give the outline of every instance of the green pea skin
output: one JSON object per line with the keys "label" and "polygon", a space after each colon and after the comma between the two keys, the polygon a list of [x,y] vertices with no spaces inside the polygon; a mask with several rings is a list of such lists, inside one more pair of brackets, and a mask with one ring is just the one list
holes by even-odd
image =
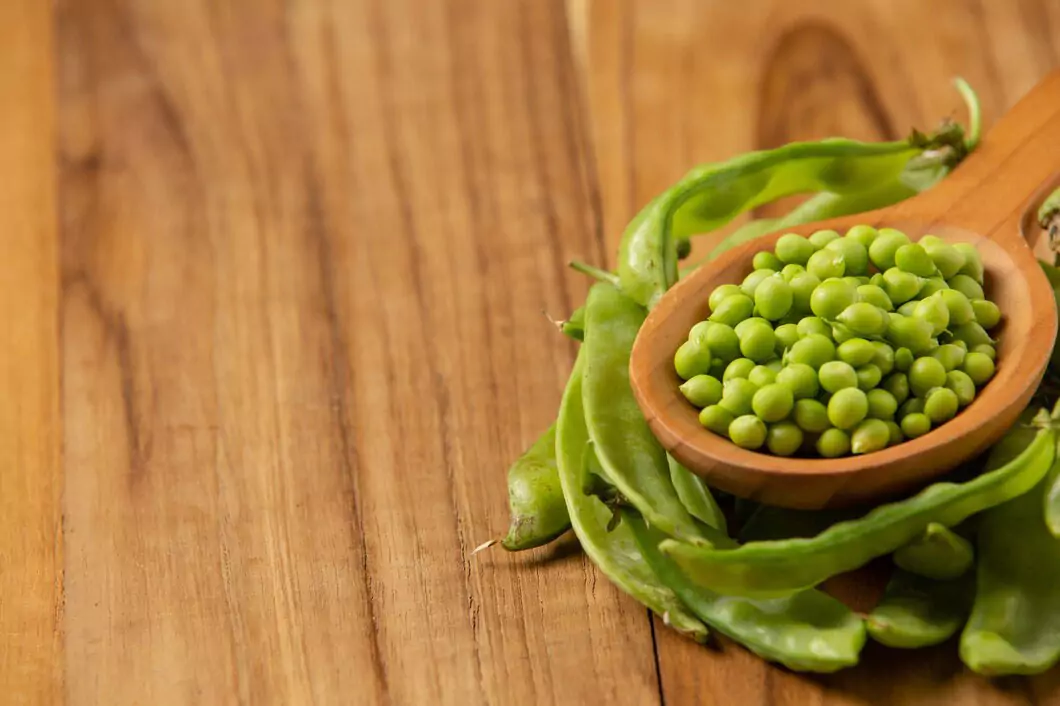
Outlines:
{"label": "green pea skin", "polygon": [[817,374],[812,367],[804,364],[793,363],[783,367],[776,377],[776,382],[785,385],[790,389],[795,400],[806,398],[811,398],[817,395],[819,388],[819,383]]}
{"label": "green pea skin", "polygon": [[683,343],[677,350],[674,357],[674,364],[676,372],[684,381],[700,374],[705,374],[709,372],[712,360],[710,351],[701,340],[691,340]]}
{"label": "green pea skin", "polygon": [[866,392],[876,387],[880,382],[882,378],[882,374],[880,370],[876,365],[869,364],[856,369],[857,387]]}
{"label": "green pea skin", "polygon": [[841,323],[837,323],[832,326],[831,334],[833,339],[838,345],[857,337],[857,335],[847,327]]}
{"label": "green pea skin", "polygon": [[959,251],[964,257],[964,264],[957,274],[963,274],[968,276],[980,284],[984,282],[984,271],[978,251],[974,246],[968,243],[954,243],[953,247]]}
{"label": "green pea skin", "polygon": [[857,425],[851,435],[851,452],[856,455],[868,453],[886,448],[890,439],[890,432],[885,422],[878,419],[866,419]]}
{"label": "green pea skin", "polygon": [[718,435],[727,437],[729,426],[734,419],[733,414],[720,405],[716,404],[704,408],[699,415],[699,421],[704,427]]}
{"label": "green pea skin", "polygon": [[820,433],[832,426],[828,419],[826,406],[816,399],[806,398],[795,400],[792,417],[796,424],[804,431],[810,433]]}
{"label": "green pea skin", "polygon": [[805,268],[801,265],[795,264],[790,264],[784,265],[780,272],[781,276],[787,281],[790,282],[797,276],[806,272]]}
{"label": "green pea skin", "polygon": [[739,323],[752,315],[754,307],[754,302],[750,297],[742,293],[731,294],[722,299],[717,308],[713,308],[709,320],[725,324],[734,327]]}
{"label": "green pea skin", "polygon": [[810,334],[797,342],[790,350],[788,354],[788,362],[793,363],[800,363],[805,364],[816,370],[825,363],[835,358],[835,346],[831,339],[821,334]]}
{"label": "green pea skin", "polygon": [[892,420],[898,408],[898,403],[894,395],[885,389],[878,388],[867,391],[866,396],[868,403],[868,417],[885,421]]}
{"label": "green pea skin", "polygon": [[749,330],[755,327],[762,327],[772,329],[771,323],[765,318],[757,316],[753,316],[742,321],[733,328],[738,338],[742,338]]}
{"label": "green pea skin", "polygon": [[844,262],[846,275],[860,276],[868,273],[868,252],[866,247],[855,240],[844,238],[833,240],[825,248],[840,254]]}
{"label": "green pea skin", "polygon": [[745,277],[740,286],[741,292],[753,299],[759,285],[764,281],[777,274],[777,272],[771,269],[756,269],[751,272]]}
{"label": "green pea skin", "polygon": [[942,277],[948,279],[956,275],[964,265],[966,259],[956,248],[943,241],[924,243],[922,238],[921,245]]}
{"label": "green pea skin", "polygon": [[857,242],[863,246],[868,254],[868,249],[879,233],[874,227],[867,225],[857,225],[852,227],[846,232],[845,237],[850,240]]}
{"label": "green pea skin", "polygon": [[829,428],[823,432],[817,441],[815,446],[817,451],[822,457],[829,458],[835,458],[845,455],[850,452],[851,444],[850,436],[843,430],[836,428]]}
{"label": "green pea skin", "polygon": [[801,446],[804,440],[803,432],[795,423],[788,421],[783,421],[778,423],[770,425],[767,431],[766,445],[770,452],[776,455],[785,457],[794,455]]}
{"label": "green pea skin", "polygon": [[932,349],[934,341],[931,334],[932,328],[930,324],[920,319],[913,317],[905,317],[898,314],[891,314],[888,328],[885,334],[887,340],[895,346],[908,348],[915,355],[925,353]]}
{"label": "green pea skin", "polygon": [[721,381],[714,377],[704,374],[700,374],[689,379],[678,388],[688,401],[698,408],[703,408],[717,403],[721,400],[723,387]]}
{"label": "green pea skin", "polygon": [[931,391],[926,399],[924,406],[924,412],[934,425],[941,424],[951,419],[956,415],[959,405],[957,396],[953,390],[942,386]]}
{"label": "green pea skin", "polygon": [[743,415],[751,414],[753,397],[759,388],[745,378],[735,378],[723,383],[723,393],[720,405],[736,417]]}
{"label": "green pea skin", "polygon": [[897,313],[903,316],[911,317],[917,308],[915,307],[919,304],[919,300],[914,299],[906,302],[897,308]]}
{"label": "green pea skin", "polygon": [[856,288],[849,283],[841,280],[833,279],[823,282],[813,291],[810,302],[810,308],[816,316],[826,320],[835,320],[842,311],[855,302],[857,294]]}
{"label": "green pea skin", "polygon": [[912,439],[922,436],[930,431],[931,427],[931,422],[928,416],[923,413],[912,413],[903,417],[900,425],[902,433],[908,438]]}
{"label": "green pea skin", "polygon": [[715,288],[711,293],[708,299],[708,305],[712,311],[717,310],[723,300],[728,297],[734,294],[739,294],[743,292],[737,284],[722,284]]}
{"label": "green pea skin", "polygon": [[993,340],[985,330],[978,323],[970,322],[958,326],[951,329],[955,339],[962,341],[969,347],[986,344],[993,344]]}
{"label": "green pea skin", "polygon": [[900,305],[912,299],[918,294],[921,287],[921,279],[916,275],[896,267],[893,267],[884,271],[884,280],[883,289],[888,296],[895,305]]}
{"label": "green pea skin", "polygon": [[808,314],[811,310],[811,300],[813,293],[821,283],[820,279],[807,271],[794,277],[790,282],[793,298],[791,310],[803,314]]}
{"label": "green pea skin", "polygon": [[958,274],[946,282],[951,289],[961,292],[971,301],[984,299],[985,295],[982,286],[974,279],[968,275]]}
{"label": "green pea skin", "polygon": [[847,307],[838,315],[837,320],[855,334],[863,336],[877,336],[882,334],[886,331],[889,321],[888,313],[875,305],[864,302],[855,302]]}
{"label": "green pea skin", "polygon": [[798,341],[800,337],[797,324],[789,323],[777,327],[775,330],[775,335],[777,343],[777,349],[781,353],[794,345]]}
{"label": "green pea skin", "polygon": [[784,366],[782,361],[778,358],[775,358],[765,363],[765,367],[773,371],[774,373],[779,374]]}
{"label": "green pea skin", "polygon": [[866,395],[862,390],[848,387],[840,390],[832,395],[827,406],[829,420],[836,428],[848,430],[853,428],[866,417],[868,410],[868,403]]}
{"label": "green pea skin", "polygon": [[775,383],[760,388],[755,394],[752,401],[752,411],[762,420],[768,422],[779,422],[786,418],[792,410],[794,403],[792,391],[786,385]]}
{"label": "green pea skin", "polygon": [[[996,362],[996,350],[991,344],[978,344],[970,348],[969,352],[981,353],[988,356],[991,360]],[[959,340],[958,343],[962,343]]]}
{"label": "green pea skin", "polygon": [[888,312],[893,311],[894,307],[890,299],[882,288],[873,284],[863,284],[857,287],[857,297],[858,301],[868,303],[878,307]]}
{"label": "green pea skin", "polygon": [[949,311],[949,316],[950,324],[955,326],[974,321],[974,311],[968,298],[962,293],[953,289],[947,289],[939,291],[938,295],[946,305]]}
{"label": "green pea skin", "polygon": [[833,230],[826,230],[817,231],[810,235],[808,239],[818,250],[825,247],[829,243],[841,237],[839,233]]}
{"label": "green pea skin", "polygon": [[882,272],[895,266],[895,254],[900,247],[910,242],[907,236],[903,233],[894,229],[885,228],[880,229],[877,236],[869,246],[869,257],[873,264]]}
{"label": "green pea skin", "polygon": [[905,417],[913,414],[922,413],[924,408],[924,400],[921,398],[910,398],[900,405],[898,412],[896,416],[900,419],[904,419]]}
{"label": "green pea skin", "polygon": [[913,317],[928,322],[932,327],[932,336],[937,336],[941,333],[946,330],[949,324],[949,312],[948,308],[941,298],[937,296],[932,296],[918,302],[913,312]]}
{"label": "green pea skin", "polygon": [[752,265],[755,270],[769,269],[779,272],[785,265],[774,254],[768,251],[760,251],[753,256]]}
{"label": "green pea skin", "polygon": [[872,344],[876,352],[870,363],[879,368],[881,376],[888,375],[894,369],[895,357],[894,349],[889,345],[882,341],[873,341]]}
{"label": "green pea skin", "polygon": [[759,283],[754,295],[756,310],[758,314],[771,321],[777,321],[787,314],[793,303],[793,290],[789,283],[779,276],[772,276]]}
{"label": "green pea skin", "polygon": [[765,443],[767,432],[766,424],[758,417],[750,414],[746,414],[735,418],[729,426],[728,431],[729,437],[736,445],[746,449],[754,450],[759,448]]}
{"label": "green pea skin", "polygon": [[857,387],[857,376],[854,368],[846,362],[832,360],[821,365],[818,375],[820,386],[827,391],[833,393],[845,388]]}
{"label": "green pea skin", "polygon": [[724,371],[722,379],[723,383],[735,379],[740,378],[747,379],[750,373],[757,364],[752,360],[747,358],[737,358],[728,364]]}
{"label": "green pea skin", "polygon": [[697,327],[706,325],[699,333],[699,337],[710,350],[713,357],[726,363],[740,357],[740,350],[739,339],[733,327],[717,322],[708,321],[696,325],[690,334],[690,339],[696,338]]}
{"label": "green pea skin", "polygon": [[981,386],[985,384],[992,378],[995,371],[995,363],[988,356],[982,353],[974,352],[969,352],[965,358],[963,368],[963,372],[967,374],[976,386]]}
{"label": "green pea skin", "polygon": [[827,336],[831,335],[831,327],[822,319],[816,316],[806,316],[798,322],[797,327],[800,337],[805,337],[813,334],[817,334]]}
{"label": "green pea skin", "polygon": [[807,272],[817,277],[821,280],[843,277],[846,272],[845,262],[841,253],[827,248],[815,252],[809,259],[806,265]]}
{"label": "green pea skin", "polygon": [[858,338],[854,338],[841,343],[837,348],[836,354],[840,360],[856,368],[869,363],[875,356],[877,352],[872,343],[864,339]]}
{"label": "green pea skin", "polygon": [[934,358],[928,357],[922,357],[915,360],[908,374],[910,387],[915,396],[924,398],[932,388],[944,386],[946,381],[946,370],[941,362]]}
{"label": "green pea skin", "polygon": [[883,382],[881,389],[890,394],[899,406],[909,398],[910,391],[908,379],[905,373],[897,372],[888,376]]}
{"label": "green pea skin", "polygon": [[895,265],[900,269],[923,278],[931,277],[936,274],[936,267],[924,248],[918,243],[910,243],[899,247],[895,254]]}
{"label": "green pea skin", "polygon": [[987,330],[994,328],[1000,322],[1001,314],[999,308],[992,302],[984,299],[982,300],[973,300],[971,303],[976,322]]}
{"label": "green pea skin", "polygon": [[905,438],[898,423],[892,420],[885,421],[889,431],[889,440],[888,445],[893,446],[903,442]]}
{"label": "green pea skin", "polygon": [[908,348],[900,347],[894,353],[895,358],[894,363],[894,367],[901,372],[906,372],[909,368],[914,360],[914,356]]}
{"label": "green pea skin", "polygon": [[776,379],[778,373],[763,365],[756,365],[749,374],[747,379],[760,388],[766,385],[772,384]]}
{"label": "green pea skin", "polygon": [[794,263],[805,266],[810,257],[816,250],[815,246],[805,237],[794,233],[788,233],[780,237],[775,246],[775,255],[786,264]]}
{"label": "green pea skin", "polygon": [[965,350],[959,346],[952,344],[944,344],[930,353],[930,356],[940,361],[947,372],[952,371],[958,368],[963,364],[966,354]]}
{"label": "green pea skin", "polygon": [[974,401],[976,394],[976,387],[971,377],[961,370],[953,370],[947,373],[946,387],[953,391],[957,398],[960,407],[964,407]]}
{"label": "green pea skin", "polygon": [[740,349],[742,354],[758,363],[764,363],[774,356],[776,341],[774,330],[768,326],[755,326],[748,329],[740,338]]}
{"label": "green pea skin", "polygon": [[920,290],[917,296],[921,299],[926,298],[948,287],[945,280],[940,277],[931,277],[923,280]]}

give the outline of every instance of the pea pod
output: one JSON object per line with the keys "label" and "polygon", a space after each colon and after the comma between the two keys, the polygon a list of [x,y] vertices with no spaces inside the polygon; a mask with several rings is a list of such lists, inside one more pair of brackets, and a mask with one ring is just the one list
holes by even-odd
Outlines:
{"label": "pea pod", "polygon": [[671,480],[679,498],[692,517],[723,533],[727,532],[727,525],[725,517],[703,479],[691,472],[667,453],[667,458],[670,470]]}
{"label": "pea pod", "polygon": [[519,551],[541,546],[551,541],[569,529],[570,524],[556,465],[555,423],[511,465],[508,474],[508,486],[511,521],[508,533],[501,541],[501,546],[510,551]]}
{"label": "pea pod", "polygon": [[556,436],[556,455],[558,472],[572,527],[583,549],[596,566],[618,587],[667,620],[670,625],[698,641],[704,641],[708,633],[702,622],[689,612],[672,591],[660,582],[639,552],[629,527],[621,522],[609,530],[614,514],[599,498],[582,493],[592,452],[582,401],[582,374],[587,356],[584,346],[579,353],[560,406]]}
{"label": "pea pod", "polygon": [[584,341],[585,307],[580,307],[572,313],[568,319],[557,324],[561,332],[571,338],[578,341]]}
{"label": "pea pod", "polygon": [[932,521],[951,527],[977,513],[1023,494],[1039,482],[1051,466],[1055,452],[1054,431],[1042,428],[1013,460],[966,483],[937,482],[911,498],[878,507],[860,519],[837,524],[812,538],[755,542],[730,550],[694,546],[675,540],[667,540],[659,547],[678,564],[696,584],[720,593],[759,597],[782,595],[816,585],[829,577],[861,566],[873,558],[892,552],[920,535]]}
{"label": "pea pod", "polygon": [[866,625],[869,636],[886,646],[900,648],[920,648],[944,642],[960,630],[969,614],[974,592],[974,572],[970,571],[958,578],[946,581],[937,581],[900,570],[895,571],[887,585],[880,602],[866,618]]}
{"label": "pea pod", "polygon": [[586,310],[586,336],[580,357],[584,357],[583,396],[586,423],[598,457],[607,477],[619,492],[652,523],[671,535],[694,543],[702,542],[701,531],[683,505],[672,482],[665,451],[653,435],[634,397],[629,379],[629,359],[635,337],[646,315],[645,310],[609,283],[596,283],[590,290]]}
{"label": "pea pod", "polygon": [[664,536],[646,524],[636,513],[623,509],[623,523],[630,527],[642,554],[657,576],[701,619],[711,628],[737,641],[766,660],[778,662],[795,671],[831,672],[856,664],[866,638],[864,623],[841,602],[817,590],[808,590],[783,598],[756,600],[718,595],[694,585],[686,579],[676,565],[657,549]]}
{"label": "pea pod", "polygon": [[1057,477],[1052,483],[1045,494],[1044,506],[1044,516],[1046,524],[1052,535],[1060,540],[1060,477]]}
{"label": "pea pod", "polygon": [[970,542],[940,523],[931,522],[921,535],[908,544],[895,551],[894,556],[895,564],[905,571],[939,581],[957,578],[966,572],[974,563],[974,551]]}
{"label": "pea pod", "polygon": [[1030,491],[984,513],[977,534],[978,561],[976,597],[970,618],[961,636],[960,655],[965,664],[978,673],[986,675],[1035,674],[1044,672],[1060,660],[1060,540],[1051,534],[1043,521],[1040,510],[1044,494],[1060,475],[1060,463],[1055,463],[1045,478]]}

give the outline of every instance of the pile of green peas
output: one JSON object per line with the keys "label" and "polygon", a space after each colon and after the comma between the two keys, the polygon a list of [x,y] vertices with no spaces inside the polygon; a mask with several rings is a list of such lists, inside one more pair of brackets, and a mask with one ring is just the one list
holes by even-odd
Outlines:
{"label": "pile of green peas", "polygon": [[673,360],[683,394],[699,411],[702,426],[746,449],[765,449],[778,456],[806,455],[830,458],[873,452],[924,434],[957,415],[995,374],[996,342],[988,332],[999,324],[1002,312],[984,296],[982,262],[974,246],[927,235],[914,242],[900,230],[857,225],[844,234],[824,229],[805,237],[791,232],[780,237],[773,252],[761,250],[753,258],[753,270],[740,285],[723,284],[709,295],[709,319],[695,324]]}

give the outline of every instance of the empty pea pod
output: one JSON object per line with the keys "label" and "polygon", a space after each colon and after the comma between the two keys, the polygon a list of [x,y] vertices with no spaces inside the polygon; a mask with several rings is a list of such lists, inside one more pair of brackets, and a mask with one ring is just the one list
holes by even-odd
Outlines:
{"label": "empty pea pod", "polygon": [[974,563],[974,550],[970,542],[942,524],[931,522],[921,535],[908,544],[895,551],[894,556],[895,564],[905,571],[935,580],[947,580],[956,578],[964,574]]}
{"label": "empty pea pod", "polygon": [[511,465],[508,474],[508,487],[511,522],[508,533],[501,541],[501,546],[510,551],[519,551],[533,548],[547,544],[570,528],[570,521],[564,500],[556,463],[555,423]]}
{"label": "empty pea pod", "polygon": [[880,506],[860,519],[837,524],[812,538],[748,543],[734,550],[694,546],[674,539],[664,541],[660,548],[677,563],[693,582],[719,593],[757,597],[779,596],[814,586],[831,576],[859,567],[875,557],[891,553],[919,536],[931,522],[952,526],[985,509],[998,505],[1026,492],[1040,481],[1051,465],[1055,451],[1055,432],[1042,428],[1013,460],[968,482],[957,484],[946,482],[936,483],[908,499]]}
{"label": "empty pea pod", "polygon": [[974,593],[974,571],[948,581],[933,580],[897,569],[891,577],[878,604],[866,618],[866,626],[869,636],[879,643],[890,647],[912,649],[942,643],[958,632],[967,620]]}
{"label": "empty pea pod", "polygon": [[682,465],[671,456],[667,454],[671,480],[679,498],[686,509],[692,517],[723,533],[727,533],[727,523],[724,515],[704,480]]}

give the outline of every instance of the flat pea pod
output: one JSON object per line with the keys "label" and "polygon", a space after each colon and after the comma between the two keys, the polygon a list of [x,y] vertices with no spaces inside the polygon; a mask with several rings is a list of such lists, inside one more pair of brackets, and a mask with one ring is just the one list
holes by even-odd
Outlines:
{"label": "flat pea pod", "polygon": [[623,509],[623,523],[630,527],[642,554],[655,573],[691,611],[712,629],[735,640],[766,660],[779,663],[795,671],[829,673],[856,664],[866,639],[865,624],[842,603],[822,592],[812,589],[781,598],[757,600],[718,595],[693,584],[685,578],[676,564],[658,550],[658,544],[665,536],[646,525],[643,518]]}
{"label": "flat pea pod", "polygon": [[968,618],[974,593],[974,572],[970,571],[958,578],[946,581],[937,581],[897,569],[892,575],[877,606],[866,616],[866,626],[869,636],[878,642],[889,647],[912,649],[925,647],[942,643],[958,632]]}
{"label": "flat pea pod", "polygon": [[691,580],[704,587],[720,593],[757,597],[779,596],[813,586],[832,576],[861,566],[873,558],[890,553],[919,536],[932,521],[950,527],[975,514],[1025,493],[1040,481],[1051,465],[1055,451],[1054,432],[1043,428],[1018,456],[1003,466],[962,484],[937,482],[911,498],[877,507],[860,519],[837,524],[811,538],[748,543],[735,550],[699,547],[675,540],[666,540],[659,548],[678,563]]}
{"label": "flat pea pod", "polygon": [[970,618],[961,636],[959,651],[962,661],[975,672],[990,676],[1043,673],[1060,660],[1060,541],[1050,533],[1042,518],[1041,505],[1045,491],[1060,475],[1060,462],[1053,465],[1048,475],[1030,491],[983,513],[977,535],[978,560],[976,597]]}
{"label": "flat pea pod", "polygon": [[501,541],[501,546],[510,551],[521,551],[541,546],[550,542],[569,529],[570,523],[556,464],[555,423],[509,467],[508,478],[509,503],[511,520],[508,533]]}
{"label": "flat pea pod", "polygon": [[584,414],[582,388],[583,370],[587,353],[583,346],[579,353],[562,399],[557,423],[556,440],[556,455],[558,472],[572,527],[583,549],[597,567],[622,590],[667,620],[671,626],[700,642],[705,641],[708,634],[706,626],[688,610],[671,590],[662,584],[641,555],[628,526],[621,522],[612,527],[613,511],[597,498],[584,493],[592,449]]}
{"label": "flat pea pod", "polygon": [[584,354],[582,391],[586,422],[599,459],[609,479],[620,493],[652,523],[671,535],[693,542],[702,542],[701,531],[681,501],[673,485],[665,451],[653,435],[633,394],[629,379],[629,358],[636,335],[646,315],[646,310],[609,283],[597,283],[590,288],[586,308],[586,337],[581,349]]}
{"label": "flat pea pod", "polygon": [[727,523],[724,515],[704,480],[681,464],[667,453],[667,459],[670,470],[671,480],[679,498],[692,517],[723,533],[727,533]]}
{"label": "flat pea pod", "polygon": [[896,565],[908,572],[936,580],[954,579],[964,574],[974,564],[974,550],[970,542],[942,524],[931,522],[921,535],[908,544],[895,551],[894,560]]}

